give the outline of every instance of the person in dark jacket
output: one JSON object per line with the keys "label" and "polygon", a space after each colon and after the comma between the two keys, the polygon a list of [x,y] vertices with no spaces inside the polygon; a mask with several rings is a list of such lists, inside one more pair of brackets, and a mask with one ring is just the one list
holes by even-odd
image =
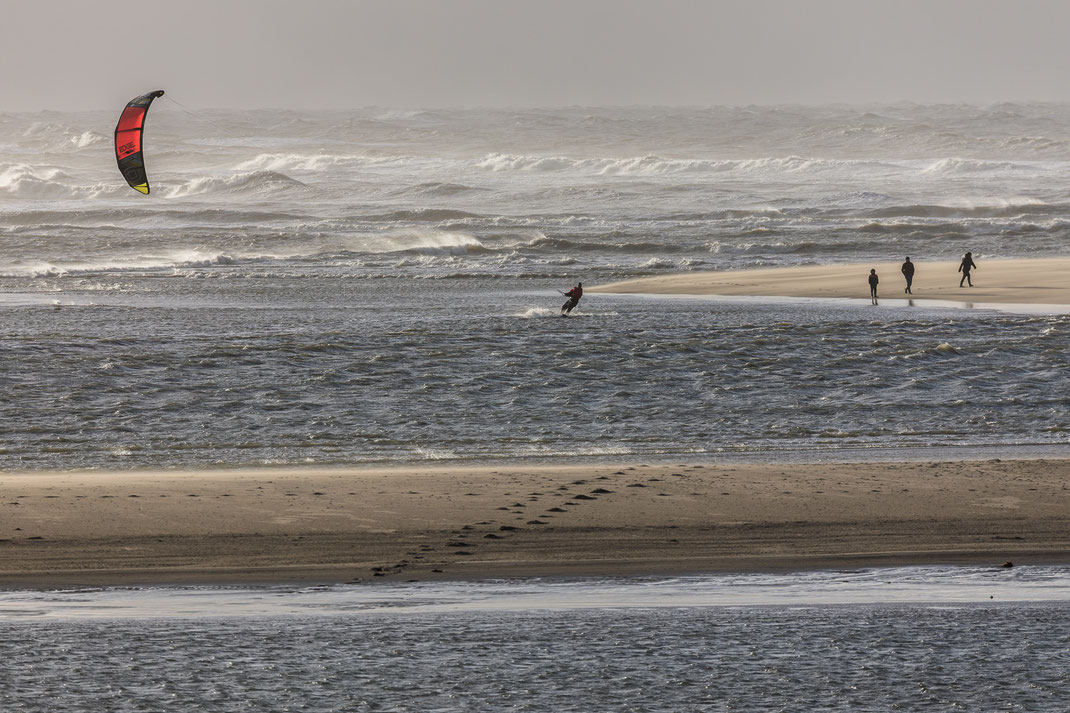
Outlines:
{"label": "person in dark jacket", "polygon": [[577,285],[564,294],[569,298],[564,304],[561,309],[561,314],[564,316],[570,313],[577,305],[583,293],[582,287],[582,283],[577,283]]}
{"label": "person in dark jacket", "polygon": [[910,259],[908,255],[901,267],[901,271],[905,278],[906,282],[905,294],[912,294],[911,287],[913,278],[915,271],[915,266]]}
{"label": "person in dark jacket", "polygon": [[879,279],[875,269],[871,269],[868,279],[871,294],[871,298],[874,304],[877,302],[877,286],[879,282]]}
{"label": "person in dark jacket", "polygon": [[962,273],[962,277],[960,280],[960,287],[963,287],[964,280],[971,288],[972,286],[972,282],[970,274],[971,270],[977,267],[972,258],[972,252],[966,252],[959,266],[958,271]]}

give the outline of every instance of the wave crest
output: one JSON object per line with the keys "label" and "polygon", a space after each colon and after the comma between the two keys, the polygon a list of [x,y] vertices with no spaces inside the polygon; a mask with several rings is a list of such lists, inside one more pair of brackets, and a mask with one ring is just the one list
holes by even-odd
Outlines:
{"label": "wave crest", "polygon": [[1007,161],[989,161],[973,159],[951,158],[946,158],[937,161],[922,171],[922,175],[968,175],[982,173],[1032,171],[1036,170],[1036,166],[1028,166]]}
{"label": "wave crest", "polygon": [[341,165],[350,165],[360,161],[359,157],[326,154],[308,155],[298,154],[268,153],[259,155],[238,164],[235,169],[239,171],[266,172],[283,172],[288,170],[307,171],[318,171]]}
{"label": "wave crest", "polygon": [[287,193],[312,191],[308,185],[283,173],[272,171],[256,171],[249,173],[242,173],[227,177],[209,176],[198,177],[176,187],[169,188],[165,194],[169,197],[174,198],[217,193]]}
{"label": "wave crest", "polygon": [[466,233],[445,231],[415,229],[394,233],[372,243],[365,248],[370,252],[393,252],[425,255],[464,254],[475,252],[486,252],[487,248],[475,237]]}
{"label": "wave crest", "polygon": [[0,194],[12,197],[38,199],[94,198],[109,195],[119,195],[125,189],[117,183],[86,185],[77,185],[71,175],[58,168],[50,167],[31,166],[27,164],[8,164],[0,167]]}
{"label": "wave crest", "polygon": [[845,160],[806,158],[797,156],[723,160],[705,159],[672,159],[653,155],[625,158],[591,158],[581,159],[496,153],[487,155],[475,165],[480,168],[497,172],[507,171],[548,172],[577,171],[598,175],[645,176],[691,174],[742,173],[758,175],[792,173],[824,173],[832,171],[856,172],[861,170],[883,172],[902,170],[900,166],[873,160]]}

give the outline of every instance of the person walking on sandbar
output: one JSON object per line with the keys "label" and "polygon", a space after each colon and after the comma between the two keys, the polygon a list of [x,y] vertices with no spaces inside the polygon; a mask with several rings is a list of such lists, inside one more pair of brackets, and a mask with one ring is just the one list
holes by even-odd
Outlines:
{"label": "person walking on sandbar", "polygon": [[905,294],[912,294],[911,287],[915,270],[915,266],[910,259],[908,255],[901,267],[901,271],[905,278],[906,283]]}
{"label": "person walking on sandbar", "polygon": [[879,279],[875,269],[871,269],[868,280],[870,286],[871,298],[873,304],[877,304],[877,286],[879,282]]}
{"label": "person walking on sandbar", "polygon": [[966,252],[959,266],[958,271],[962,273],[962,277],[960,280],[960,288],[963,287],[963,282],[965,282],[972,288],[971,270],[977,267],[972,258],[972,252]]}

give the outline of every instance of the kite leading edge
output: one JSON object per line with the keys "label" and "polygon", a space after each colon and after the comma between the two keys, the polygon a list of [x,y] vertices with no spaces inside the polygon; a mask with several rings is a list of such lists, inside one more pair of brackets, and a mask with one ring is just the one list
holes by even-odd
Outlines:
{"label": "kite leading edge", "polygon": [[157,90],[137,97],[129,102],[123,110],[115,130],[115,152],[119,170],[132,188],[146,195],[150,193],[142,150],[142,135],[145,118],[150,105],[154,99],[163,95],[164,90]]}

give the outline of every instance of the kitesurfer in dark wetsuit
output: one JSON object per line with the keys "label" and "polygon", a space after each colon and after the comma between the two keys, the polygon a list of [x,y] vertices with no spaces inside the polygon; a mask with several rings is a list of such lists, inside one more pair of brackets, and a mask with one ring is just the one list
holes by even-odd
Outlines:
{"label": "kitesurfer in dark wetsuit", "polygon": [[960,287],[963,287],[964,280],[972,288],[972,281],[970,275],[971,269],[976,268],[976,264],[972,261],[972,252],[966,252],[957,271],[964,273],[960,281]]}
{"label": "kitesurfer in dark wetsuit", "polygon": [[872,301],[876,304],[877,296],[877,286],[879,282],[879,279],[876,273],[875,269],[871,269],[868,279],[870,287]]}
{"label": "kitesurfer in dark wetsuit", "polygon": [[911,287],[915,269],[915,265],[911,261],[909,257],[906,257],[905,261],[902,266],[901,271],[905,278],[906,283],[905,294],[912,294]]}
{"label": "kitesurfer in dark wetsuit", "polygon": [[563,316],[571,312],[572,309],[576,307],[583,293],[582,287],[582,283],[577,283],[577,285],[564,294],[570,299],[561,307],[561,312]]}

